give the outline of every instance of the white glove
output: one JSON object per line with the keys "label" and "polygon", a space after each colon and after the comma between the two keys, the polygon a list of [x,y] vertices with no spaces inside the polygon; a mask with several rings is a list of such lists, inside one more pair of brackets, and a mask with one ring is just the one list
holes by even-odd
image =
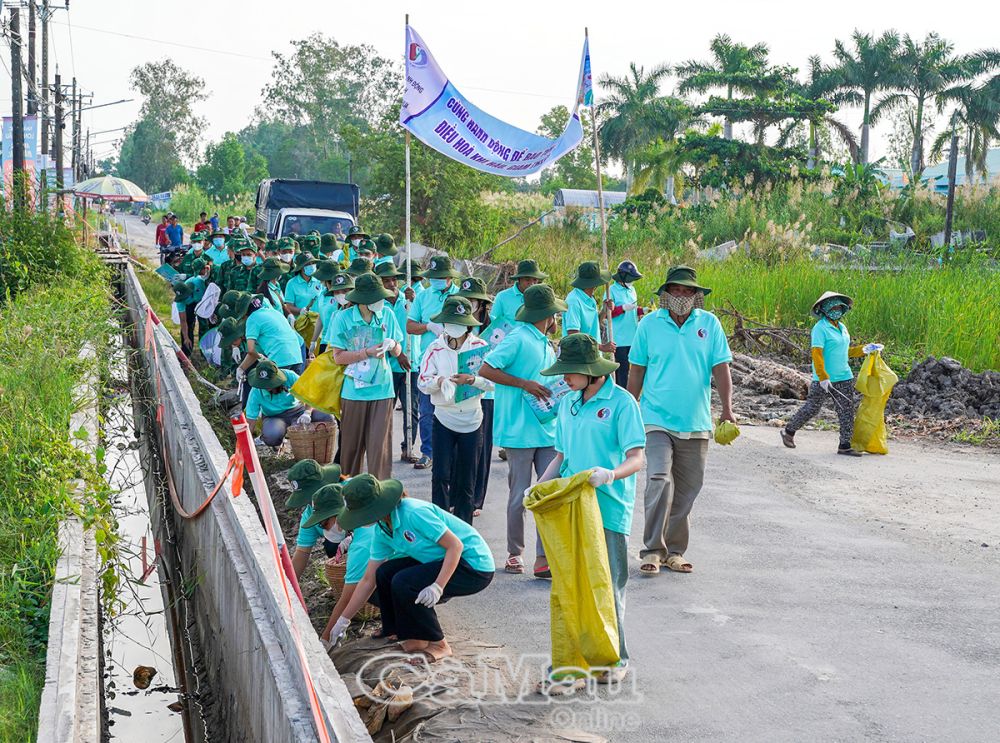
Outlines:
{"label": "white glove", "polygon": [[436,583],[431,583],[420,592],[414,602],[416,604],[422,605],[428,608],[433,608],[439,601],[443,593],[443,589]]}
{"label": "white glove", "polygon": [[622,305],[622,309],[627,312],[634,310],[638,307],[636,303],[627,303],[629,304]]}
{"label": "white glove", "polygon": [[819,382],[821,389],[827,392],[830,392],[832,388],[832,381],[829,379],[824,379]]}
{"label": "white glove", "polygon": [[331,646],[335,646],[339,640],[345,633],[350,624],[351,620],[341,616],[335,623],[331,631],[330,638]]}
{"label": "white glove", "polygon": [[862,351],[867,354],[869,354],[882,351],[885,348],[883,344],[874,343],[870,343],[863,346]]}
{"label": "white glove", "polygon": [[246,380],[247,374],[246,370],[241,367],[237,367],[235,374],[236,380],[239,384]]}
{"label": "white glove", "polygon": [[347,535],[340,543],[334,558],[338,562],[342,562],[349,549],[351,543],[353,539],[353,535]]}
{"label": "white glove", "polygon": [[428,322],[426,324],[429,331],[439,336],[444,333],[444,329],[442,324],[435,322]]}
{"label": "white glove", "polygon": [[443,396],[447,399],[453,399],[456,391],[456,384],[449,379],[443,377],[439,388]]}
{"label": "white glove", "polygon": [[380,346],[381,353],[384,354],[390,351],[395,347],[396,343],[394,339],[389,338],[384,341]]}
{"label": "white glove", "polygon": [[311,414],[307,412],[299,416],[296,421],[296,425],[304,426],[311,423]]}
{"label": "white glove", "polygon": [[594,467],[587,481],[595,488],[612,483],[616,479],[613,470],[601,467]]}
{"label": "white glove", "polygon": [[241,350],[237,347],[233,347],[231,355],[234,363],[239,364],[242,359],[242,354]]}

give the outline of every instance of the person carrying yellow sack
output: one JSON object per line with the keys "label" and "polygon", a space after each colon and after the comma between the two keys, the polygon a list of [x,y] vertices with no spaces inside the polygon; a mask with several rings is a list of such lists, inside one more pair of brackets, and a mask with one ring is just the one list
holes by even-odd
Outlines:
{"label": "person carrying yellow sack", "polygon": [[789,448],[795,448],[794,434],[818,413],[827,397],[831,398],[839,420],[839,455],[862,457],[861,452],[852,448],[851,443],[854,426],[854,378],[848,359],[883,350],[882,344],[851,345],[850,334],[842,319],[852,308],[854,300],[843,294],[828,291],[823,293],[812,306],[812,312],[818,319],[811,332],[811,349],[813,377],[805,403],[780,432],[782,443]]}
{"label": "person carrying yellow sack", "polygon": [[[618,683],[627,673],[628,657],[623,624],[626,585],[628,577],[628,541],[636,492],[637,473],[644,465],[645,432],[639,406],[634,397],[616,383],[613,375],[619,364],[602,356],[596,339],[584,332],[565,336],[560,342],[557,361],[539,373],[546,376],[562,375],[571,392],[561,399],[556,420],[555,446],[556,454],[538,482],[590,471],[589,482],[595,489],[607,550],[618,630],[620,660],[614,668],[597,676],[598,683]],[[577,548],[583,550],[593,549],[593,545],[579,544]]]}

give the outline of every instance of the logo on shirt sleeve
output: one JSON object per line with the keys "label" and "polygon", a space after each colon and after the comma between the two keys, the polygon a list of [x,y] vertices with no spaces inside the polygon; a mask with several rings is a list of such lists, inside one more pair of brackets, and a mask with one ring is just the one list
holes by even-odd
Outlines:
{"label": "logo on shirt sleeve", "polygon": [[414,532],[410,530],[403,530],[403,536],[404,540],[410,543],[414,543],[416,540],[416,536]]}

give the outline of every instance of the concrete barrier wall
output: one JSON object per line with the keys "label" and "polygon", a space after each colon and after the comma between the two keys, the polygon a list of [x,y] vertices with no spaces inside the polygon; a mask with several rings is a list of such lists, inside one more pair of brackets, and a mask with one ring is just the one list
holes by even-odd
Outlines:
{"label": "concrete barrier wall", "polygon": [[[337,741],[371,741],[348,692],[310,624],[308,616],[296,600],[290,615],[280,577],[273,563],[265,531],[253,503],[244,493],[236,498],[223,491],[197,520],[174,519],[186,577],[195,577],[194,598],[196,630],[204,656],[205,671],[217,700],[227,740],[274,742],[318,740],[299,660],[292,642],[292,621],[300,629],[309,667],[330,736]],[[125,292],[143,363],[152,380],[158,372],[163,433],[174,481],[185,509],[191,511],[201,504],[224,474],[229,457],[211,428],[184,373],[165,329],[154,330],[146,321],[146,298],[131,266],[123,270]]]}

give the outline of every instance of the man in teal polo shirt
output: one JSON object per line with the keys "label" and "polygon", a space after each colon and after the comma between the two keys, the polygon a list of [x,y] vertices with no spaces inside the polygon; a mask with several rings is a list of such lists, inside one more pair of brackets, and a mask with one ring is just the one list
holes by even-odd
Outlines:
{"label": "man in teal polo shirt", "polygon": [[710,404],[713,378],[722,404],[721,420],[737,423],[732,410],[732,384],[729,363],[732,358],[725,333],[715,315],[694,307],[697,294],[707,295],[712,290],[699,286],[693,268],[679,266],[671,269],[659,291],[661,308],[639,324],[629,357],[631,365],[628,389],[639,401],[646,432],[647,482],[645,494],[644,548],[640,552],[642,574],[656,575],[662,564],[676,572],[691,572],[693,566],[683,558],[689,542],[688,517],[703,482],[709,440],[713,426]]}
{"label": "man in teal polo shirt", "polygon": [[[594,486],[601,515],[614,593],[619,639],[619,664],[598,677],[598,681],[620,682],[626,673],[628,658],[623,622],[628,571],[628,538],[631,528],[637,476],[644,463],[645,433],[637,401],[610,376],[619,364],[602,356],[596,340],[587,334],[577,333],[561,339],[557,363],[541,372],[544,376],[561,375],[572,391],[562,398],[556,420],[555,447],[557,454],[542,477],[543,481],[590,471],[589,483]],[[580,550],[592,549],[593,544],[574,545]]]}
{"label": "man in teal polo shirt", "polygon": [[[416,295],[409,310],[406,332],[420,337],[420,354],[413,368],[420,369],[428,347],[443,331],[443,327],[430,319],[441,312],[445,299],[458,291],[455,280],[461,278],[460,273],[453,268],[450,258],[446,255],[431,257],[428,270],[423,275],[430,281],[430,288]],[[417,469],[429,469],[432,465],[432,440],[434,407],[428,395],[417,391],[419,412],[419,427],[421,456],[413,466]]]}
{"label": "man in teal polo shirt", "polygon": [[497,293],[490,311],[491,327],[496,328],[501,327],[506,323],[513,327],[516,322],[516,313],[524,303],[524,293],[529,287],[539,283],[548,278],[548,274],[540,271],[535,260],[522,260],[518,263],[517,272],[511,277],[516,281],[513,285]]}
{"label": "man in teal polo shirt", "polygon": [[245,335],[247,343],[247,353],[237,372],[237,377],[241,382],[248,370],[263,356],[273,361],[278,367],[300,373],[303,369],[300,336],[289,324],[282,314],[274,310],[267,301],[256,295],[248,302]]}
{"label": "man in teal polo shirt", "polygon": [[[540,284],[528,288],[524,295],[524,304],[516,315],[518,326],[503,339],[485,358],[480,371],[481,376],[495,383],[494,442],[507,450],[509,497],[507,511],[507,551],[506,572],[518,574],[525,572],[521,555],[524,549],[524,492],[532,483],[532,468],[537,478],[541,476],[555,456],[555,417],[544,421],[533,411],[527,395],[543,400],[552,396],[540,371],[555,363],[555,356],[547,337],[557,326],[556,315],[566,310],[566,304],[555,296],[550,286]],[[536,532],[536,557],[534,571],[535,577],[550,577],[542,543]]]}

